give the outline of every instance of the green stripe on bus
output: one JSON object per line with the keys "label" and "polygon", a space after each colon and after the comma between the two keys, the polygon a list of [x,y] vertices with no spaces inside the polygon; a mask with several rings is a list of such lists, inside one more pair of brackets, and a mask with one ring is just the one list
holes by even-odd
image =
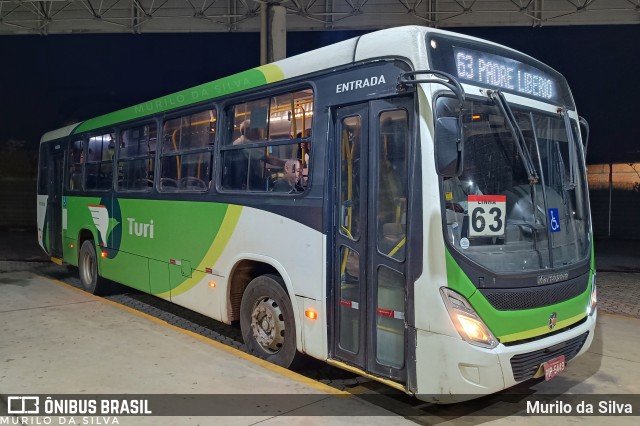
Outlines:
{"label": "green stripe on bus", "polygon": [[257,68],[264,74],[266,78],[268,83],[271,83],[283,80],[285,77],[283,72],[281,68],[274,64],[267,64]]}
{"label": "green stripe on bus", "polygon": [[158,293],[156,296],[165,298],[177,296],[186,292],[197,285],[206,275],[205,270],[213,266],[217,261],[228,243],[237,225],[242,210],[242,206],[234,205],[228,205],[226,213],[218,231],[210,247],[205,255],[193,272],[191,277],[186,279],[180,284],[176,286],[169,292]]}
{"label": "green stripe on bus", "polygon": [[[483,295],[477,290],[468,277],[462,270],[448,250],[446,250],[446,260],[448,287],[466,297],[469,302],[493,334],[503,342],[516,340],[538,336],[560,329],[586,316],[586,307],[590,300],[591,284],[591,277],[585,292],[571,299],[545,307],[507,311],[496,310]],[[548,328],[550,315],[555,312],[559,320],[553,330]]]}
{"label": "green stripe on bus", "polygon": [[[548,326],[542,326],[537,328],[507,335],[497,336],[502,344],[504,343],[521,340],[539,336],[552,331]],[[555,324],[554,331],[558,330],[573,324],[583,319],[587,315],[586,311],[583,313],[567,319],[559,321]]]}
{"label": "green stripe on bus", "polygon": [[[73,134],[81,133],[127,121],[144,117],[193,104],[264,85],[272,81],[278,81],[277,71],[272,67],[279,69],[276,65],[260,67],[238,73],[234,75],[203,84],[146,102],[85,121],[74,130]],[[280,70],[280,79],[285,78]]]}

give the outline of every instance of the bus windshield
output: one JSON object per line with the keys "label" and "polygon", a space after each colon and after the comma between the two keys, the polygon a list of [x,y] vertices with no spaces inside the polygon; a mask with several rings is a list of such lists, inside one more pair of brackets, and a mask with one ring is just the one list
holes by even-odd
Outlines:
{"label": "bus windshield", "polygon": [[[514,106],[501,108],[499,100],[466,100],[463,111],[464,141],[463,171],[460,177],[444,178],[442,183],[445,235],[448,242],[455,251],[484,268],[497,273],[512,273],[565,267],[586,260],[590,251],[588,203],[582,154],[577,140],[577,125],[564,114],[550,114]],[[458,116],[460,104],[452,98],[442,97],[437,100],[436,109],[438,116]]]}

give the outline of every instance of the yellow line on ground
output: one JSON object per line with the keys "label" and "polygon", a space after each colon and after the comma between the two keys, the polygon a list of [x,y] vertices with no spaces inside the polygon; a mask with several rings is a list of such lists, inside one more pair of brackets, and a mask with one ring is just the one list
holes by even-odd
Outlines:
{"label": "yellow line on ground", "polygon": [[58,280],[46,277],[41,277],[73,290],[79,292],[128,312],[187,335],[193,338],[241,358],[254,363],[260,366],[329,394],[351,396],[349,392],[342,391],[311,379],[287,369],[253,356],[237,349],[187,330],[181,328],[168,323],[153,316],[118,303],[113,301],[96,296]]}
{"label": "yellow line on ground", "polygon": [[340,368],[365,377],[369,378],[406,393],[406,389],[402,384],[370,374],[358,368],[342,362],[335,360],[327,360],[326,362],[330,364]]}

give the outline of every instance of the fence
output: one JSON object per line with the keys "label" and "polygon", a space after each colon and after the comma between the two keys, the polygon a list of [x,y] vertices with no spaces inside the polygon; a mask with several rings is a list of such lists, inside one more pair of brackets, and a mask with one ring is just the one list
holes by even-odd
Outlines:
{"label": "fence", "polygon": [[640,163],[610,163],[610,164],[589,165],[587,169],[594,234],[598,237],[623,238],[623,239],[640,238]]}

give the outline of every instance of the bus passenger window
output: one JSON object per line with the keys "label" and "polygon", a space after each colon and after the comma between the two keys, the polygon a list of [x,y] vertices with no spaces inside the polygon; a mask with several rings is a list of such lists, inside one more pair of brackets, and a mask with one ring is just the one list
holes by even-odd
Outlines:
{"label": "bus passenger window", "polygon": [[[305,188],[307,180],[302,178],[308,163],[309,142],[313,115],[313,93],[311,88],[237,104],[230,108],[229,113],[233,126],[225,137],[225,144],[221,147],[222,163],[222,171],[221,182],[223,189],[262,192],[266,191],[281,192],[299,192]],[[287,183],[295,173],[301,174],[292,187]],[[306,151],[301,152],[302,143],[307,143]]]}
{"label": "bus passenger window", "polygon": [[83,153],[84,144],[84,140],[76,140],[78,141],[71,142],[69,148],[69,169],[68,178],[69,176],[68,187],[69,190],[82,190],[82,169],[84,161],[84,151]]}
{"label": "bus passenger window", "polygon": [[215,140],[215,133],[217,117],[216,110],[212,109],[170,119],[163,124],[163,138],[160,167],[161,169],[160,190],[165,192],[182,191],[206,191],[210,188],[212,151]]}
{"label": "bus passenger window", "polygon": [[85,189],[90,190],[107,190],[112,187],[113,173],[113,156],[115,151],[114,136],[113,132],[100,135],[90,137],[88,141],[85,162]]}
{"label": "bus passenger window", "polygon": [[157,130],[155,122],[145,125],[127,129],[121,132],[118,157],[118,180],[117,189],[120,191],[150,191],[153,187],[154,180],[153,178],[154,168],[155,150],[157,143]]}

